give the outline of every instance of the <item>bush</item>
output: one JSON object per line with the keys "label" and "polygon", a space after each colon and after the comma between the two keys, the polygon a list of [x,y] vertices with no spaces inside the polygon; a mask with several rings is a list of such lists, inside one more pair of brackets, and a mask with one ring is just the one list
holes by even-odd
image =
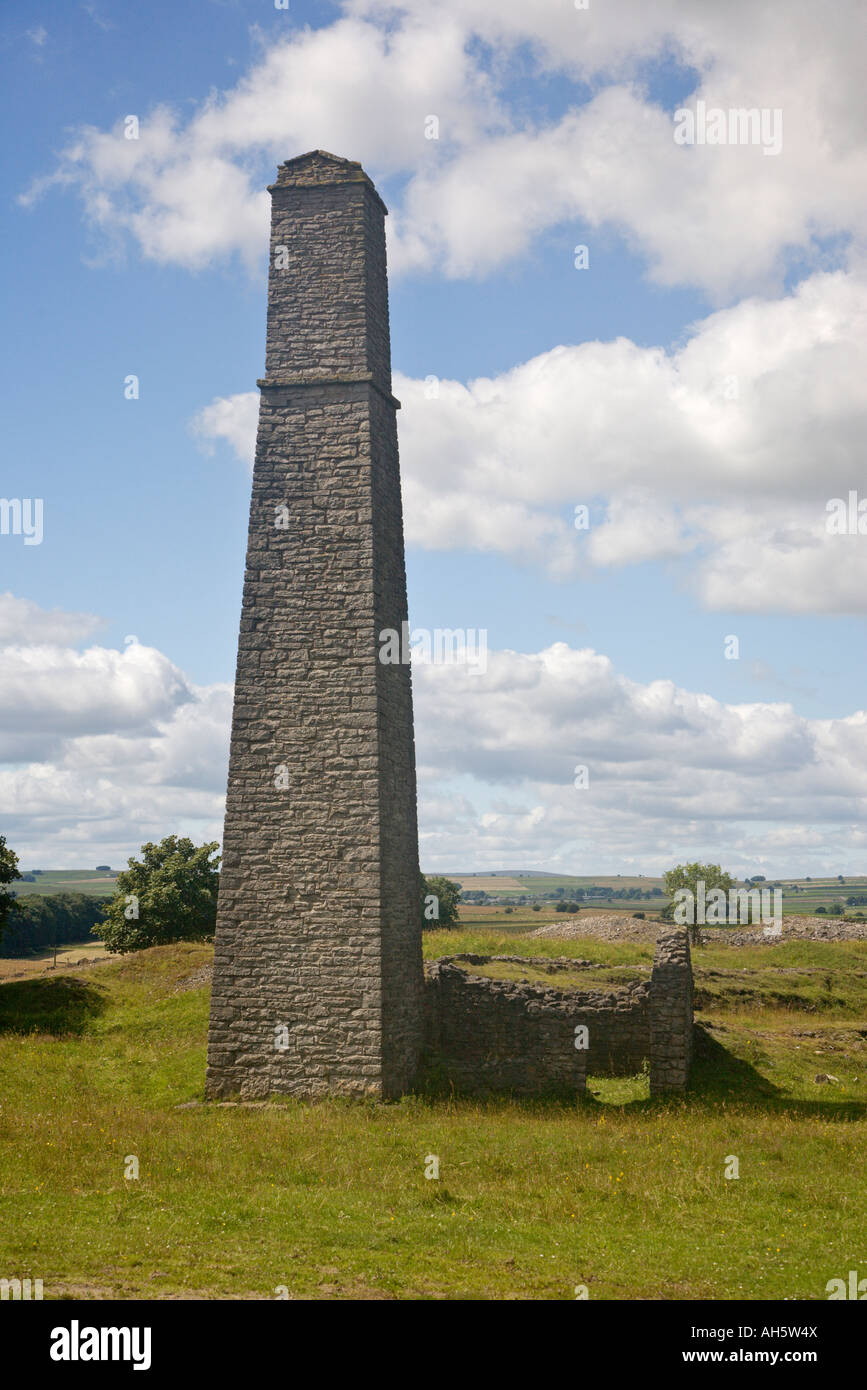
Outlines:
{"label": "bush", "polygon": [[541,908],[539,904],[534,904],[532,909],[534,912],[538,912],[542,909]]}
{"label": "bush", "polygon": [[633,917],[641,919],[645,919],[645,913],[642,911],[638,911],[633,913]]}

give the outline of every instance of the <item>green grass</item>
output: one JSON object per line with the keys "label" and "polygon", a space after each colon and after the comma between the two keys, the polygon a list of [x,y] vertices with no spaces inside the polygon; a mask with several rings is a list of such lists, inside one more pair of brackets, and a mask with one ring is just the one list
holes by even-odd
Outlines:
{"label": "green grass", "polygon": [[[860,912],[867,912],[867,905],[845,908],[845,899],[849,894],[867,893],[867,878],[853,875],[840,884],[836,877],[821,879],[786,879],[772,880],[757,887],[769,887],[779,882],[783,893],[782,900],[784,913],[794,915],[814,915],[818,906],[829,908],[840,901],[849,917]],[[647,895],[654,888],[663,889],[663,878],[601,875],[591,876],[549,875],[524,878],[517,872],[511,876],[520,880],[521,887],[492,888],[488,890],[498,897],[512,899],[526,895],[551,892],[562,886],[566,898],[573,892],[593,886],[618,890],[637,888]],[[638,910],[656,914],[665,904],[667,898],[646,896],[639,899],[597,899],[586,909],[595,912],[606,910],[628,913]],[[476,879],[486,877],[483,873],[474,877],[460,874],[446,874],[445,876],[461,883],[465,889],[472,890]],[[528,914],[531,910],[527,905],[516,905],[515,913]]]}
{"label": "green grass", "polygon": [[[794,943],[769,948],[705,948],[694,953],[698,980],[715,979],[712,1005],[702,1013],[692,1091],[685,1096],[648,1099],[646,1076],[590,1079],[588,1096],[577,1103],[408,1098],[394,1104],[286,1101],[268,1108],[174,1107],[202,1095],[209,990],[177,987],[211,957],[207,945],[162,947],[80,972],[0,985],[0,1276],[42,1277],[46,1296],[269,1298],[283,1284],[295,1298],[573,1299],[575,1284],[587,1284],[591,1298],[825,1298],[825,1282],[856,1267],[867,1276],[867,1190],[861,1180],[867,1107],[867,1042],[858,1029],[867,1008],[867,958],[857,944]],[[589,941],[549,941],[474,932],[424,934],[427,955],[461,952],[590,958],[617,967],[650,963],[650,948]],[[794,992],[803,1004],[778,1005],[772,964],[796,968]],[[424,1179],[426,1155],[440,1156],[440,1181]],[[750,977],[759,1002],[745,1006],[737,988]],[[127,1155],[140,1159],[140,1179],[123,1179]],[[739,1157],[740,1179],[724,1180],[728,1155]],[[828,1008],[817,1004],[825,987],[810,970],[831,978]],[[815,1073],[831,1072],[839,1082],[817,1086]]]}
{"label": "green grass", "polygon": [[[34,881],[15,880],[11,886],[17,897],[37,894],[48,895],[63,893],[84,893],[94,896],[112,896],[116,890],[116,881],[114,877],[96,871],[74,870],[46,870],[36,875]],[[30,872],[23,868],[21,872]]]}

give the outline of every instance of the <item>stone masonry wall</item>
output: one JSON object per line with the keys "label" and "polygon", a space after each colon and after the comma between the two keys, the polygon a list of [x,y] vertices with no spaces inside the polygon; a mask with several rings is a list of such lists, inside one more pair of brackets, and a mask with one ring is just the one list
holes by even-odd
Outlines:
{"label": "stone masonry wall", "polygon": [[683,1089],[688,1085],[693,1053],[693,979],[688,932],[682,929],[661,934],[657,941],[651,980],[651,1006],[650,1010],[651,1050],[650,1090],[652,1095],[663,1091]]}
{"label": "stone masonry wall", "polygon": [[[592,975],[591,962],[463,955],[443,958],[425,968],[425,1041],[427,1065],[435,1067],[457,1088],[468,1093],[506,1091],[526,1095],[565,1090],[583,1093],[587,1075],[633,1075],[649,1062],[652,1094],[688,1085],[692,1040],[692,976],[688,942],[681,931],[660,937],[650,980],[615,988],[562,989],[556,986],[557,973],[584,968]],[[504,961],[550,972],[553,984],[494,979],[466,968]],[[586,1025],[588,1049],[575,1049],[575,1028]]]}
{"label": "stone masonry wall", "polygon": [[440,1066],[449,1082],[464,1093],[508,1092],[521,1096],[561,1092],[584,1093],[586,1081],[586,1052],[576,1049],[570,997],[557,991],[471,974],[447,958],[429,965],[426,975],[426,1030],[429,1062]]}
{"label": "stone masonry wall", "polygon": [[[380,664],[378,633],[407,619],[395,409],[390,378],[383,205],[360,166],[317,152],[281,166],[273,195],[266,368],[261,397],[239,644],[209,1038],[207,1094],[255,1098],[272,1092],[395,1096],[412,1085],[422,1044],[422,981],[412,704],[409,666]],[[290,254],[286,268],[276,268],[280,246]]]}

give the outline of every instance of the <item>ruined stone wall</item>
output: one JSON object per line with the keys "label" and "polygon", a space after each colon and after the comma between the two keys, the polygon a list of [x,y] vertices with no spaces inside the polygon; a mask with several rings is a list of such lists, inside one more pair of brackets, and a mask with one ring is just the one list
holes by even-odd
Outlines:
{"label": "ruined stone wall", "polygon": [[693,1055],[693,979],[688,932],[682,929],[661,934],[657,941],[651,980],[650,1007],[650,1090],[652,1095],[663,1091],[684,1089],[688,1085]]}
{"label": "ruined stone wall", "polygon": [[576,1049],[570,996],[533,986],[471,974],[446,958],[427,968],[425,993],[428,1063],[460,1091],[470,1094],[505,1092],[523,1096],[562,1092],[584,1093],[586,1078],[586,1052]]}
{"label": "ruined stone wall", "polygon": [[[444,958],[427,967],[425,978],[425,1030],[426,1064],[466,1093],[500,1090],[526,1095],[558,1091],[584,1092],[586,1075],[635,1075],[649,1062],[652,1094],[688,1085],[692,1044],[692,974],[686,933],[677,930],[660,938],[650,979],[620,987],[576,989],[557,986],[558,973],[588,970],[588,985],[595,967],[592,962],[464,955]],[[466,968],[506,962],[548,972],[553,984],[495,979]],[[575,1029],[583,1024],[588,1029],[587,1050],[575,1049]]]}
{"label": "ruined stone wall", "polygon": [[360,166],[318,152],[281,166],[273,197],[266,370],[261,397],[238,656],[209,1040],[207,1091],[210,1096],[264,1096],[272,1092],[395,1096],[412,1085],[422,1044],[422,974],[410,667],[380,664],[378,633],[407,619],[395,409],[390,387],[383,206]]}

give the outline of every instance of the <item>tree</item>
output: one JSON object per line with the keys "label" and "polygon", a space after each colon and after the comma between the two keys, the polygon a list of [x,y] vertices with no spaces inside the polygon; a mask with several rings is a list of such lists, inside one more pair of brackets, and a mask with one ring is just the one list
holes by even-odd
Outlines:
{"label": "tree", "polygon": [[115,893],[107,905],[105,920],[92,930],[104,940],[108,952],[123,953],[180,940],[202,941],[212,937],[215,929],[220,857],[212,859],[219,846],[216,841],[196,847],[190,839],[167,836],[158,845],[150,842],[142,846],[142,860],[128,859],[129,868],[118,873]]}
{"label": "tree", "polygon": [[36,954],[57,945],[66,945],[87,941],[93,933],[94,924],[101,925],[107,901],[103,898],[79,893],[60,893],[48,895],[32,894],[14,900],[0,945],[0,957],[20,957]]}
{"label": "tree", "polygon": [[459,919],[458,907],[461,894],[461,885],[442,876],[427,877],[421,874],[421,908],[423,929],[450,928],[458,925]]}
{"label": "tree", "polygon": [[22,877],[18,867],[18,857],[12,850],[7,847],[5,836],[0,836],[0,936],[1,936],[9,914],[16,900],[16,893],[7,891],[4,886]]}
{"label": "tree", "polygon": [[[735,885],[731,875],[723,871],[719,865],[707,864],[703,865],[696,862],[677,866],[665,874],[663,880],[666,893],[672,898],[678,889],[687,889],[693,894],[692,901],[694,910],[698,894],[698,884],[702,882],[706,896],[715,887],[726,892]],[[700,938],[700,924],[694,919],[690,926],[691,939],[696,944]],[[663,915],[673,917],[673,906],[671,902]]]}

